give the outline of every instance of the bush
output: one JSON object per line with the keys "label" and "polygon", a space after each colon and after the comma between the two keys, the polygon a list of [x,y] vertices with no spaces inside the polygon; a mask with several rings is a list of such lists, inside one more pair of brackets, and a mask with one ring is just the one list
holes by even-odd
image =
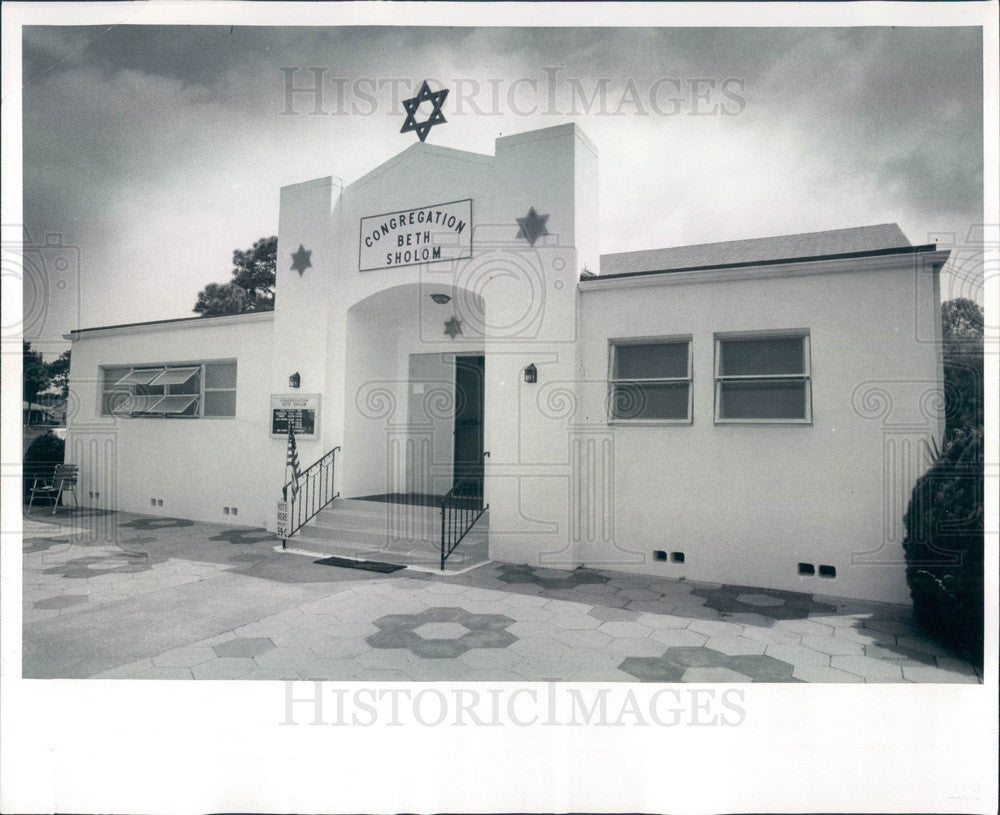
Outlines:
{"label": "bush", "polygon": [[958,298],[941,306],[946,419],[944,447],[929,471],[915,484],[904,520],[907,534],[903,544],[907,565],[907,579],[913,601],[915,618],[926,634],[982,666],[984,642],[983,515],[984,485],[983,387],[983,314],[979,306],[971,300]]}
{"label": "bush", "polygon": [[46,433],[33,440],[24,455],[23,463],[24,483],[23,501],[27,502],[30,489],[35,477],[46,477],[52,474],[56,465],[63,463],[65,452],[65,441],[50,433]]}
{"label": "bush", "polygon": [[907,564],[907,578],[917,622],[929,636],[982,666],[984,626],[983,515],[984,476],[983,467],[983,427],[972,426],[954,431],[934,466],[916,482],[905,518],[906,537],[903,543]]}

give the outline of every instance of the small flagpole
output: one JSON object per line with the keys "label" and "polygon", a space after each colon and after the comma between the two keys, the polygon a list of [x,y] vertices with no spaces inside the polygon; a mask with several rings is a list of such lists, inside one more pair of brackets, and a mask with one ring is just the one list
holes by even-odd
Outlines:
{"label": "small flagpole", "polygon": [[[295,438],[292,424],[289,421],[289,426],[288,441],[286,453],[286,478],[291,485],[292,498],[294,501],[299,490],[299,479],[301,475]],[[291,479],[287,479],[288,469],[291,466],[292,474]]]}

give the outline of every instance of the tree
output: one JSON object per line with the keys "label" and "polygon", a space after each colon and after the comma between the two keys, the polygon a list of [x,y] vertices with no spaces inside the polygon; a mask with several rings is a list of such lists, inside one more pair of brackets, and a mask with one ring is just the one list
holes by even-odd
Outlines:
{"label": "tree", "polygon": [[248,250],[233,250],[232,280],[224,284],[210,283],[199,294],[193,310],[203,316],[213,316],[273,310],[276,262],[277,256],[277,236],[258,239]]}
{"label": "tree", "polygon": [[984,321],[982,309],[973,301],[962,297],[943,303],[941,309],[943,350],[944,381],[946,397],[946,437],[950,437],[955,431],[973,425],[983,426],[983,389],[984,367],[983,351]]}
{"label": "tree", "polygon": [[913,601],[914,616],[924,632],[982,666],[984,622],[984,546],[983,315],[978,305],[964,298],[945,302],[941,309],[947,426],[941,452],[929,471],[916,482],[905,517],[906,534],[903,544],[907,565],[907,580]]}
{"label": "tree", "polygon": [[30,405],[36,401],[39,393],[45,391],[51,384],[48,368],[40,352],[32,349],[30,342],[23,341],[23,400]]}
{"label": "tree", "polygon": [[966,341],[981,342],[983,338],[984,326],[984,317],[982,309],[972,300],[965,298],[956,298],[942,304],[941,309],[943,338],[945,343]]}
{"label": "tree", "polygon": [[47,372],[51,382],[51,387],[55,387],[59,392],[63,399],[68,398],[69,382],[69,374],[71,354],[71,350],[67,349],[47,366]]}

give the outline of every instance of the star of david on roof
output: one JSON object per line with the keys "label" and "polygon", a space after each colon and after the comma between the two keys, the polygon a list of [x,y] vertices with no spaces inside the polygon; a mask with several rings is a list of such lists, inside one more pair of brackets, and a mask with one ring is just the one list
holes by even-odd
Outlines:
{"label": "star of david on roof", "polygon": [[[421,142],[425,141],[430,129],[435,125],[447,122],[442,112],[441,108],[449,92],[448,89],[432,92],[425,79],[415,97],[403,101],[403,105],[407,115],[400,132],[404,133],[412,131],[416,132]],[[420,105],[428,101],[432,103],[432,110],[428,118],[424,121],[418,123],[415,118]]]}

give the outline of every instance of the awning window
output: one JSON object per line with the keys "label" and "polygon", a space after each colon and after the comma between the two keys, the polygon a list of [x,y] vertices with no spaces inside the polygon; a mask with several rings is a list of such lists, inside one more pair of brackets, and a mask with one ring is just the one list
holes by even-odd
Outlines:
{"label": "awning window", "polygon": [[121,394],[120,398],[116,398],[112,404],[111,411],[114,415],[128,415],[149,412],[154,405],[165,397],[158,395],[129,395]]}
{"label": "awning window", "polygon": [[161,367],[155,368],[134,368],[114,385],[116,387],[120,386],[139,385],[147,385],[151,383],[153,379],[165,372],[166,368]]}
{"label": "awning window", "polygon": [[156,400],[154,404],[146,408],[143,412],[175,415],[182,414],[198,401],[198,395],[171,395],[162,397],[155,397]]}
{"label": "awning window", "polygon": [[185,367],[169,368],[163,371],[150,382],[140,384],[165,385],[179,385],[187,382],[200,371],[200,366]]}

